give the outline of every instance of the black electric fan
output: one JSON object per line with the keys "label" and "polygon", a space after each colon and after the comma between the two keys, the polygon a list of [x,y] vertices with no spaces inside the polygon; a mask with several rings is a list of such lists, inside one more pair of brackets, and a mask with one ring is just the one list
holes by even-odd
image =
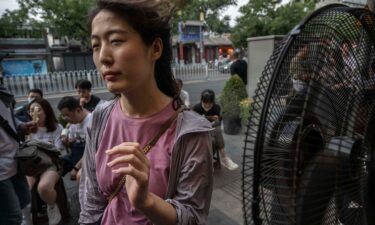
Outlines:
{"label": "black electric fan", "polygon": [[353,8],[343,5],[335,4],[318,9],[292,30],[274,51],[266,65],[258,84],[246,135],[243,162],[243,203],[245,224],[266,225],[357,225],[375,224],[375,184],[374,170],[375,124],[374,102],[375,98],[375,17],[369,10],[362,8]]}

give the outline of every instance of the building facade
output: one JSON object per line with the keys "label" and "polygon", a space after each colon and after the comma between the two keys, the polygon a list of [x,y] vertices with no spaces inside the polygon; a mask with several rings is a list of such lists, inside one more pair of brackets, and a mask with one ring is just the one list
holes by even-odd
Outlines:
{"label": "building facade", "polygon": [[198,63],[213,62],[221,57],[226,57],[233,53],[233,45],[227,36],[205,36],[204,33],[207,28],[203,22],[199,21],[187,21],[179,23],[179,31],[178,35],[174,36],[172,40],[174,60],[173,64],[193,64]]}
{"label": "building facade", "polygon": [[10,33],[4,30],[0,31],[0,69],[2,76],[23,76],[41,74],[46,74],[50,72],[69,70],[86,70],[95,69],[91,52],[81,52],[81,43],[67,38],[55,36],[53,33],[48,30],[33,30],[26,27],[19,30],[15,30]]}

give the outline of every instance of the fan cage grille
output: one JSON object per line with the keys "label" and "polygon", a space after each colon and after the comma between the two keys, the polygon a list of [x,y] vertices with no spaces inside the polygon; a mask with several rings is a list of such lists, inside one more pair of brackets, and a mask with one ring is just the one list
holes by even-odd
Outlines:
{"label": "fan cage grille", "polygon": [[369,137],[369,125],[373,115],[374,106],[371,93],[375,88],[373,30],[375,20],[373,14],[364,9],[356,9],[345,7],[327,7],[309,18],[286,37],[275,50],[265,67],[256,90],[245,141],[243,164],[243,207],[246,224],[366,224],[367,219],[365,210],[369,171],[368,167],[369,149],[373,149],[373,144]]}

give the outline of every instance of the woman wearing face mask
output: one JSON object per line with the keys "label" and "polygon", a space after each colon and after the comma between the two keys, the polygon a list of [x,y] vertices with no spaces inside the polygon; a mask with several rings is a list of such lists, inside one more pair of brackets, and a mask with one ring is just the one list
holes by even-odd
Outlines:
{"label": "woman wearing face mask", "polygon": [[[145,225],[158,224],[168,225],[173,224],[206,224],[211,198],[213,181],[212,168],[211,144],[209,133],[212,129],[207,120],[190,111],[178,112],[182,103],[179,97],[178,87],[171,70],[172,48],[171,49],[170,2],[165,0],[99,0],[97,8],[93,12],[89,21],[94,62],[106,84],[109,91],[120,96],[113,100],[98,106],[93,113],[92,127],[88,132],[82,170],[79,193],[81,210],[79,224],[102,224],[106,225],[121,224]],[[147,145],[160,131],[164,131],[152,145]],[[144,146],[153,146],[149,150]]]}
{"label": "woman wearing face mask", "polygon": [[212,126],[215,130],[211,132],[211,136],[213,140],[213,148],[217,149],[219,152],[221,160],[221,164],[230,170],[234,170],[238,168],[238,165],[232,161],[230,157],[226,153],[224,148],[225,146],[221,128],[221,109],[219,105],[215,103],[215,95],[214,91],[210,89],[207,89],[201,92],[201,102],[197,104],[192,109],[199,114],[204,116],[207,120],[211,122]]}
{"label": "woman wearing face mask", "polygon": [[[61,140],[60,135],[62,131],[62,126],[58,123],[52,108],[50,104],[47,100],[37,97],[31,101],[29,105],[28,110],[31,117],[37,124],[37,130],[30,135],[30,139],[35,139],[51,143],[55,145],[59,149],[63,149],[64,147]],[[47,205],[47,212],[49,220],[49,225],[55,225],[59,223],[61,219],[61,215],[58,207],[56,201],[57,194],[55,190],[55,186],[60,178],[62,170],[53,165],[42,173],[36,177],[27,177],[30,189],[35,185],[38,179],[38,185],[37,189],[39,194],[41,198]]]}

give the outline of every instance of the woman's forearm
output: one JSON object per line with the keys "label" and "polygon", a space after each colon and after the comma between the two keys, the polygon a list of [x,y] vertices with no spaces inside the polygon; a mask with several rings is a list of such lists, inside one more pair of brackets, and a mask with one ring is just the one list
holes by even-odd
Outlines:
{"label": "woman's forearm", "polygon": [[145,205],[139,208],[144,214],[153,224],[158,225],[175,225],[177,222],[177,216],[175,208],[170,204],[156,195],[150,192],[149,192]]}

